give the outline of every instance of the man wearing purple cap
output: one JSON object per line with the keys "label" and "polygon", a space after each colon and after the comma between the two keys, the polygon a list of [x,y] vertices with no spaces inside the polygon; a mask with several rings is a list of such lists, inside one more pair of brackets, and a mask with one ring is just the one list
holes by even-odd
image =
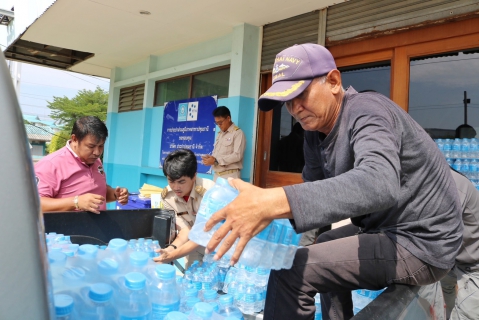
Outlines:
{"label": "man wearing purple cap", "polygon": [[304,151],[305,163],[302,174],[304,183],[280,188],[262,189],[238,180],[230,181],[239,191],[238,197],[225,208],[215,213],[205,226],[206,231],[225,218],[224,224],[216,231],[207,247],[210,253],[224,239],[222,246],[217,251],[217,257],[221,257],[239,237],[232,263],[236,263],[244,247],[251,237],[263,230],[273,219],[289,218],[296,231],[301,232],[322,227],[350,217],[352,224],[320,234],[315,244],[298,250],[292,268],[288,270],[272,271],[269,281],[264,315],[264,319],[313,319],[315,310],[314,295],[321,292],[323,319],[348,319],[353,316],[350,290],[361,289],[377,290],[393,284],[424,285],[438,281],[452,268],[462,240],[461,204],[448,165],[432,139],[408,114],[388,98],[375,92],[357,93],[353,88],[343,89],[340,75],[330,51],[317,44],[303,44],[287,48],[276,56],[273,72],[273,85],[258,101],[260,110],[267,111],[284,104],[288,111],[305,129]]}

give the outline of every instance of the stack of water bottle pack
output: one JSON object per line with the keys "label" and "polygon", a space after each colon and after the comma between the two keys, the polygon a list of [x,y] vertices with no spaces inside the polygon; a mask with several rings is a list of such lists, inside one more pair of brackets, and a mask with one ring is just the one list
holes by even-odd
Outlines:
{"label": "stack of water bottle pack", "polygon": [[[155,255],[154,250],[158,248],[158,242],[141,239],[128,241],[121,239],[112,239],[106,248],[87,244],[79,246],[71,243],[68,236],[51,233],[46,235],[51,279],[53,286],[55,308],[57,319],[68,320],[80,319],[127,320],[186,319],[242,319],[242,314],[233,304],[233,297],[228,295],[217,298],[218,279],[222,278],[216,264],[204,263],[202,267],[209,272],[204,273],[199,270],[190,273],[192,280],[181,277],[177,280],[175,267],[167,264],[155,264],[151,258]],[[194,303],[185,298],[188,296],[195,296]],[[205,274],[211,275],[205,278]]]}
{"label": "stack of water bottle pack", "polygon": [[465,139],[436,139],[435,142],[445,157],[448,164],[471,180],[471,181],[479,191],[479,140],[475,138],[471,139],[463,138]]}
{"label": "stack of water bottle pack", "polygon": [[[261,232],[249,241],[241,255],[238,263],[247,267],[279,270],[291,268],[296,251],[302,235],[296,233],[287,219],[280,219],[272,222]],[[194,242],[203,246],[206,246],[213,234],[222,224],[222,222],[218,223],[213,229],[208,232],[203,231],[205,225],[212,214],[223,208],[237,197],[238,191],[231,187],[225,179],[218,178],[214,187],[208,190],[202,200],[196,219],[195,223],[189,234],[189,239]],[[230,260],[236,247],[236,242],[217,264],[223,267],[229,266]]]}

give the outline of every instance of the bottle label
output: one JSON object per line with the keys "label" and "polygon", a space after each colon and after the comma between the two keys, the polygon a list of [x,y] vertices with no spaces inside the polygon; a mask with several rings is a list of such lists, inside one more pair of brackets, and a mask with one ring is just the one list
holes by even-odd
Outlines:
{"label": "bottle label", "polygon": [[178,301],[171,304],[157,304],[153,303],[152,306],[152,320],[163,320],[166,315],[170,312],[174,311],[178,311],[180,306],[180,301]]}

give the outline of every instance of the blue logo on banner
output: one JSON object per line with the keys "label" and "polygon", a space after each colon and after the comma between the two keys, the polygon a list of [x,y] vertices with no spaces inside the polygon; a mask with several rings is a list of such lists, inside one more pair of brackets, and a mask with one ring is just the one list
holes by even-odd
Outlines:
{"label": "blue logo on banner", "polygon": [[187,121],[187,117],[188,103],[180,103],[178,106],[178,120],[176,121],[180,122]]}
{"label": "blue logo on banner", "polygon": [[197,172],[202,173],[211,173],[211,166],[206,166],[202,164],[202,156],[211,155],[214,147],[216,125],[212,113],[217,106],[217,96],[208,96],[206,97],[194,98],[177,101],[171,101],[165,104],[162,133],[160,157],[160,168],[163,163],[166,156],[171,152],[180,148],[189,149],[194,152],[197,159]]}

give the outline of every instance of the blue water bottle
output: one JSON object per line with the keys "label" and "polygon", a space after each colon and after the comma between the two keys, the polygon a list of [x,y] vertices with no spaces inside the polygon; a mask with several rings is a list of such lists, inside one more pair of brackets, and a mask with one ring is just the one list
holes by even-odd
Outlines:
{"label": "blue water bottle", "polygon": [[203,246],[206,246],[214,232],[222,225],[219,222],[213,229],[208,232],[203,231],[205,225],[208,220],[214,213],[223,208],[237,197],[238,191],[230,186],[227,180],[221,178],[217,178],[216,184],[206,192],[202,200],[193,226],[189,233],[189,239],[194,242]]}
{"label": "blue water bottle", "polygon": [[146,276],[137,272],[132,272],[124,275],[123,282],[119,295],[117,307],[120,316],[120,320],[150,320],[151,310],[151,306],[146,287]]}
{"label": "blue water bottle", "polygon": [[56,320],[72,320],[76,318],[73,315],[74,306],[74,302],[73,298],[69,295],[65,294],[55,294],[54,297],[54,303],[56,316]]}
{"label": "blue water bottle", "polygon": [[79,311],[80,316],[82,320],[116,320],[118,316],[117,311],[113,304],[112,300],[113,294],[113,287],[105,283],[96,283],[91,285],[89,289],[86,292],[86,297],[84,297],[85,304]]}
{"label": "blue water bottle", "polygon": [[150,289],[150,293],[152,306],[152,320],[163,320],[168,313],[172,311],[179,311],[180,305],[180,297],[176,283],[176,275],[175,268],[168,264],[161,264],[155,267],[155,272]]}

